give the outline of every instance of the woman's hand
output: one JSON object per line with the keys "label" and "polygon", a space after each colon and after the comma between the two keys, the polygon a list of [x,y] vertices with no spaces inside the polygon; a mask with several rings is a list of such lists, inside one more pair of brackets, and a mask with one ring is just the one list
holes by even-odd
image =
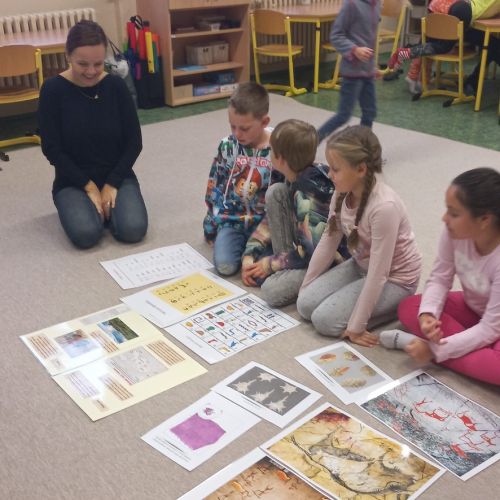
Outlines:
{"label": "woman's hand", "polygon": [[368,347],[372,347],[379,344],[378,336],[373,334],[366,330],[360,333],[356,333],[348,330],[346,330],[342,336],[342,338],[349,338],[351,342],[363,346]]}
{"label": "woman's hand", "polygon": [[104,219],[104,213],[102,199],[101,194],[97,186],[93,181],[89,181],[84,187],[86,193],[96,208],[97,211],[102,220]]}
{"label": "woman's hand", "polygon": [[428,313],[423,313],[418,317],[421,331],[429,341],[438,344],[443,344],[447,341],[442,340],[443,334],[441,327],[441,321],[436,318],[432,315]]}
{"label": "woman's hand", "polygon": [[111,209],[115,207],[115,203],[117,194],[117,189],[109,184],[105,184],[102,189],[100,195],[101,195],[102,207],[105,219],[109,221],[111,214]]}
{"label": "woman's hand", "polygon": [[424,366],[428,364],[432,361],[434,355],[431,350],[428,343],[420,339],[416,339],[409,344],[408,344],[405,350],[415,361],[419,366]]}

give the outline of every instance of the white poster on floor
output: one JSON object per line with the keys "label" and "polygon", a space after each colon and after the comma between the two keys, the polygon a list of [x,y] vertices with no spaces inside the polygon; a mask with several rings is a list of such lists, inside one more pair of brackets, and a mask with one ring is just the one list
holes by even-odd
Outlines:
{"label": "white poster on floor", "polygon": [[345,404],[366,400],[376,390],[394,380],[355,349],[343,341],[298,356],[294,358],[316,377],[319,381]]}
{"label": "white poster on floor", "polygon": [[124,290],[147,285],[157,282],[171,279],[200,270],[209,269],[213,267],[212,263],[186,243],[181,243],[131,255],[121,258],[100,262],[104,268]]}
{"label": "white poster on floor", "polygon": [[82,317],[45,328],[20,337],[34,355],[53,376],[94,361],[155,338],[163,338],[162,333],[144,318],[124,304],[119,305]]}
{"label": "white poster on floor", "polygon": [[212,390],[218,393],[262,418],[267,420],[278,426],[283,427],[299,416],[321,397],[319,393],[277,372],[256,362],[251,362],[234,373],[213,387]]}
{"label": "white poster on floor", "polygon": [[208,271],[199,271],[199,272],[184,276],[147,289],[126,297],[121,298],[122,301],[158,326],[163,328],[183,320],[195,314],[226,301],[245,294],[244,290],[233,284]]}
{"label": "white poster on floor", "polygon": [[273,336],[297,326],[301,323],[280,310],[270,308],[265,302],[254,295],[250,294],[243,297],[229,301],[190,317],[166,328],[167,332],[209,363],[215,363],[223,360],[247,348],[264,341]]}
{"label": "white poster on floor", "polygon": [[214,392],[210,393],[156,427],[144,435],[142,439],[154,448],[188,470],[192,470],[202,463],[209,459],[216,453],[258,423],[260,419],[251,413]]}

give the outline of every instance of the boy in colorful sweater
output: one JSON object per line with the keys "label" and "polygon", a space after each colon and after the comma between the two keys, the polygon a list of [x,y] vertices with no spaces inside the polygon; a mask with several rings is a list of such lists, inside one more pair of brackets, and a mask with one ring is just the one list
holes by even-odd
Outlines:
{"label": "boy in colorful sweater", "polygon": [[226,276],[236,273],[240,267],[242,254],[248,238],[263,218],[265,211],[265,193],[272,180],[281,180],[282,176],[273,172],[270,153],[269,139],[271,131],[268,127],[270,119],[268,115],[269,105],[269,98],[266,88],[254,82],[247,82],[239,85],[229,100],[228,112],[231,134],[223,139],[220,143],[210,171],[205,199],[208,210],[203,222],[205,240],[214,247],[214,266],[219,274]]}
{"label": "boy in colorful sweater", "polygon": [[[328,166],[319,164],[313,164],[318,142],[317,134],[313,126],[300,120],[291,119],[280,123],[272,132],[270,140],[272,152],[271,156],[274,168],[285,176],[286,182],[273,184],[268,190],[266,196],[266,216],[250,237],[243,255],[242,274],[243,283],[248,286],[261,286],[262,296],[273,307],[283,306],[295,301],[302,283],[310,257],[321,237],[326,224],[330,200],[334,190],[333,184],[328,177]],[[350,257],[344,244],[341,248],[342,257]]]}

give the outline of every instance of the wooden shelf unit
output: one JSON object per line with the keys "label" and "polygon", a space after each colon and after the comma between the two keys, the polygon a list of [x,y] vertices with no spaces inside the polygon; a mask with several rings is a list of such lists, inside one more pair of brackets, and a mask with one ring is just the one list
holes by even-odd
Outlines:
{"label": "wooden shelf unit", "polygon": [[[136,0],[137,12],[144,19],[149,21],[151,30],[159,34],[160,40],[160,53],[162,58],[165,95],[166,105],[175,106],[226,97],[231,93],[221,93],[188,97],[175,97],[173,87],[189,84],[201,83],[204,74],[230,70],[234,70],[236,78],[236,83],[248,81],[250,74],[250,51],[249,10],[250,0]],[[211,41],[209,39],[226,41],[229,45],[229,62],[207,65],[203,69],[187,70],[173,69],[179,66],[186,65],[186,46],[199,42]],[[205,30],[199,30],[176,33],[175,29],[179,26],[194,26],[196,15],[224,15],[226,19],[239,22],[239,27],[209,31]]]}

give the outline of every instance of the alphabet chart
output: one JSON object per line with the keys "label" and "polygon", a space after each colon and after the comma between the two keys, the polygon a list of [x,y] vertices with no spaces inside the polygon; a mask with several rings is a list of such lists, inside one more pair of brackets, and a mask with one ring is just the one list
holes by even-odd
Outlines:
{"label": "alphabet chart", "polygon": [[272,309],[263,301],[254,295],[247,295],[241,298],[229,301],[199,314],[194,315],[185,320],[166,328],[166,331],[209,363],[216,363],[246,348],[261,342],[268,338],[294,327],[301,323],[277,309]]}

